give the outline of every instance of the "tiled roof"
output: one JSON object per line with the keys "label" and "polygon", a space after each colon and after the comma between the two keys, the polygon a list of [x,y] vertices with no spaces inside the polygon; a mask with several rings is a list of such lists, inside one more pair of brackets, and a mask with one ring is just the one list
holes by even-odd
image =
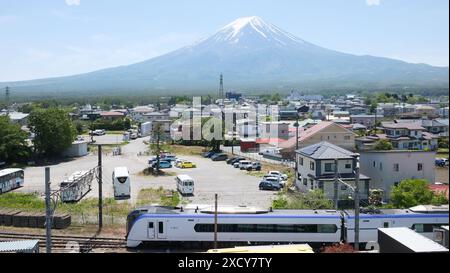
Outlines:
{"label": "tiled roof", "polygon": [[422,126],[415,123],[405,122],[398,123],[392,122],[382,122],[382,127],[386,128],[387,129],[398,129],[417,130],[426,130]]}
{"label": "tiled roof", "polygon": [[330,143],[325,141],[319,143],[311,145],[301,149],[297,150],[297,154],[298,153],[302,154],[314,159],[351,159],[359,154],[352,152]]}

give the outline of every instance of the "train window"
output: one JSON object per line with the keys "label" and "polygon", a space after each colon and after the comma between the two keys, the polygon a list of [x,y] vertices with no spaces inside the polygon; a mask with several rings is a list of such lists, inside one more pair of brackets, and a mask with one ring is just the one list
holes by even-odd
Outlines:
{"label": "train window", "polygon": [[[330,224],[323,224],[319,225],[313,224],[308,225],[308,224],[303,225],[275,224],[218,224],[218,232],[233,233],[235,232],[246,233],[254,232],[258,233],[335,233],[337,230],[337,226]],[[193,227],[196,232],[214,232],[214,224],[197,224]]]}
{"label": "train window", "polygon": [[164,223],[162,222],[158,222],[158,232],[160,233],[164,233]]}
{"label": "train window", "polygon": [[148,228],[151,229],[155,228],[154,227],[154,223],[153,222],[149,222],[148,224]]}
{"label": "train window", "polygon": [[433,229],[439,227],[439,225],[429,224],[414,224],[412,227],[412,229],[419,233],[429,233],[433,232]]}
{"label": "train window", "polygon": [[383,226],[384,228],[388,228],[389,227],[389,223],[388,222],[384,222]]}

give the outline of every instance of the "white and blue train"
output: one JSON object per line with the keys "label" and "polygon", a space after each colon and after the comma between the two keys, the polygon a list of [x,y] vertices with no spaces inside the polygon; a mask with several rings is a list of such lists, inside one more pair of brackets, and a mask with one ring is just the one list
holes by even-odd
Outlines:
{"label": "white and blue train", "polygon": [[[217,218],[217,240],[223,245],[227,243],[233,244],[290,243],[328,244],[346,241],[350,243],[354,243],[354,211],[318,210],[262,210],[254,208],[240,207],[219,207]],[[127,216],[127,247],[137,247],[143,243],[166,246],[173,243],[189,247],[197,246],[204,247],[210,246],[214,240],[214,208],[210,206],[190,205],[186,207],[175,207],[153,206],[136,209]],[[411,228],[427,236],[432,236],[433,228],[442,225],[449,225],[448,205],[436,207],[432,206],[420,206],[408,209],[381,210],[377,211],[363,211],[360,215],[360,243],[377,242],[377,229],[381,227],[406,227]]]}

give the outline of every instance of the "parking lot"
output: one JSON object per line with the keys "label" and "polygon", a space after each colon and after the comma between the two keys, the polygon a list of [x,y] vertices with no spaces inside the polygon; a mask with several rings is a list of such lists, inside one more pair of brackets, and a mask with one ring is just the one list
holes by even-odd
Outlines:
{"label": "parking lot", "polygon": [[[113,156],[110,152],[103,156],[103,197],[113,197],[112,172],[115,167],[126,166],[130,172],[131,180],[131,198],[128,202],[136,203],[139,190],[146,188],[157,188],[161,186],[167,189],[176,189],[176,184],[174,179],[176,174],[187,174],[195,180],[195,191],[194,196],[181,198],[183,203],[200,204],[214,204],[214,193],[219,195],[219,204],[256,206],[266,208],[270,207],[271,201],[275,196],[277,192],[263,191],[258,190],[260,178],[247,174],[247,172],[236,169],[222,161],[214,162],[209,159],[198,156],[180,156],[181,159],[188,160],[197,163],[197,168],[189,169],[174,168],[164,170],[172,175],[155,177],[151,176],[145,176],[141,173],[147,166],[148,156],[137,155],[146,151],[148,146],[143,143],[143,139],[137,139],[122,147],[122,155]],[[59,183],[76,171],[93,169],[97,164],[97,155],[91,153],[87,156],[50,165],[52,188],[54,190],[58,189]],[[26,192],[44,192],[44,167],[26,167],[25,172],[25,186],[17,191]],[[98,185],[95,179],[92,184],[92,190],[86,197],[98,197]],[[95,138],[107,141],[114,140],[116,136],[112,135]]]}

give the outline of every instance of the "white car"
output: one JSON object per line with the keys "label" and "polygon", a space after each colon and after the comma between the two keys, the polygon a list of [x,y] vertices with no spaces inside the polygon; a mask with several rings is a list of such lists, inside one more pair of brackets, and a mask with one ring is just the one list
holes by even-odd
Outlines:
{"label": "white car", "polygon": [[248,160],[241,160],[243,161],[239,161],[239,168],[242,170],[246,170],[248,166],[251,166],[252,164],[252,162]]}
{"label": "white car", "polygon": [[271,175],[279,177],[284,181],[288,179],[288,176],[287,175],[282,173],[278,171],[269,171],[268,174]]}

